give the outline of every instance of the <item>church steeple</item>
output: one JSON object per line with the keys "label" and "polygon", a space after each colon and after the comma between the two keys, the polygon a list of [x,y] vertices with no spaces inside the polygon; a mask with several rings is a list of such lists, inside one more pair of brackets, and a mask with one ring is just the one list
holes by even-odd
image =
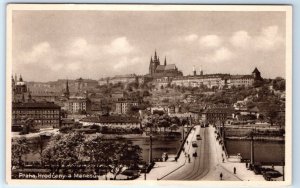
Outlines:
{"label": "church steeple", "polygon": [[32,101],[32,97],[31,92],[28,88],[28,94],[29,92],[28,96],[28,100],[31,101]]}
{"label": "church steeple", "polygon": [[21,74],[20,73],[19,81],[22,82],[23,82],[23,79]]}
{"label": "church steeple", "polygon": [[193,75],[196,76],[196,70],[194,65],[193,68]]}
{"label": "church steeple", "polygon": [[167,64],[166,57],[165,55],[164,66],[168,65]]}
{"label": "church steeple", "polygon": [[203,71],[202,66],[201,64],[200,71],[200,75],[203,75]]}
{"label": "church steeple", "polygon": [[65,94],[64,92],[65,97],[69,98],[70,94],[68,82],[68,78],[67,80],[66,83],[66,87]]}

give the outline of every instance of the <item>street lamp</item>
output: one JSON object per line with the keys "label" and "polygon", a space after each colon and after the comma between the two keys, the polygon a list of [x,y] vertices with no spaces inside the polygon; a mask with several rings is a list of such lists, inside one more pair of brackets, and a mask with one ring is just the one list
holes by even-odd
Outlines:
{"label": "street lamp", "polygon": [[251,140],[251,164],[253,167],[254,163],[254,135],[255,131],[253,128],[250,134]]}
{"label": "street lamp", "polygon": [[150,143],[149,148],[150,146],[149,150],[150,148],[149,153],[150,151],[149,156],[149,164],[153,163],[152,162],[152,133],[150,133]]}
{"label": "street lamp", "polygon": [[145,169],[144,174],[144,180],[146,180],[147,169],[147,165],[145,163],[145,167],[144,171]]}

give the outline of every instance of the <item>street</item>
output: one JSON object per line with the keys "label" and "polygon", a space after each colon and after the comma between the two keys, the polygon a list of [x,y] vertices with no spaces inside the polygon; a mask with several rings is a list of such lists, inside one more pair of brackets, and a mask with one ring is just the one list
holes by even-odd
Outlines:
{"label": "street", "polygon": [[[219,180],[220,173],[224,174],[223,175],[223,180],[236,181],[240,179],[238,178],[230,172],[221,166],[222,161],[218,157],[218,155],[222,155],[217,151],[214,138],[214,129],[211,127],[201,128],[200,126],[196,126],[195,132],[191,134],[191,138],[188,145],[189,149],[188,148],[187,152],[191,157],[191,162],[189,163],[187,158],[184,166],[162,179],[165,180]],[[192,141],[196,141],[196,135],[200,133],[202,140],[197,140],[198,147],[192,147]],[[196,151],[197,153],[197,157],[193,157],[193,153]]]}

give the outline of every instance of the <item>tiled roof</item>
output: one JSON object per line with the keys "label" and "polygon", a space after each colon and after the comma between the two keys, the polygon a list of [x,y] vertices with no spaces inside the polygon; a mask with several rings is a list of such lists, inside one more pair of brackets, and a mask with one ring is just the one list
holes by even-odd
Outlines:
{"label": "tiled roof", "polygon": [[140,123],[140,121],[136,118],[132,117],[120,116],[99,116],[97,117],[87,117],[80,120],[81,121],[86,122],[103,123]]}
{"label": "tiled roof", "polygon": [[212,109],[207,109],[202,112],[204,113],[232,113],[233,111],[233,109],[229,108],[210,108]]}
{"label": "tiled roof", "polygon": [[253,76],[251,75],[233,75],[229,78],[232,79],[253,79]]}
{"label": "tiled roof", "polygon": [[22,108],[23,109],[37,109],[35,108],[44,109],[60,109],[60,106],[57,105],[52,102],[13,102],[12,104],[12,108],[14,109],[18,109]]}
{"label": "tiled roof", "polygon": [[165,66],[165,70],[175,70],[176,69],[176,65],[174,64],[169,64]]}
{"label": "tiled roof", "polygon": [[165,70],[165,66],[163,65],[158,65],[156,68],[156,70]]}

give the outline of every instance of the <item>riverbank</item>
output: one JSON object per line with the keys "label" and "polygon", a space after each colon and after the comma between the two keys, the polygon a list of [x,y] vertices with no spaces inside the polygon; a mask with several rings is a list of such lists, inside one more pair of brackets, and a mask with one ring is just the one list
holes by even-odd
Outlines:
{"label": "riverbank", "polygon": [[[261,137],[256,136],[254,137],[253,138],[253,140],[256,141],[276,141],[284,143],[285,139],[285,137],[280,137],[264,136],[259,136]],[[252,138],[248,137],[242,137],[234,136],[230,136],[225,138],[227,140],[251,140]]]}

